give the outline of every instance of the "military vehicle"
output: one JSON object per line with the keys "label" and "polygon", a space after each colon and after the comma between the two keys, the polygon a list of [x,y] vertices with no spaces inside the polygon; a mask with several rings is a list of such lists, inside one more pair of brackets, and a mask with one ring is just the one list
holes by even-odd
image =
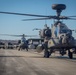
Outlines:
{"label": "military vehicle", "polygon": [[62,9],[63,11],[66,7],[66,5],[64,4],[53,4],[52,7],[52,9],[56,10],[57,15],[55,16],[50,16],[42,15],[28,14],[18,13],[10,12],[6,12],[0,11],[0,13],[7,14],[12,14],[17,15],[28,16],[39,17],[41,18],[29,19],[23,19],[22,21],[39,20],[47,20],[52,19],[56,20],[52,26],[52,27],[50,30],[47,26],[47,29],[43,29],[41,32],[40,30],[40,34],[41,38],[44,38],[44,44],[40,47],[37,49],[41,50],[41,48],[44,49],[44,56],[45,58],[49,58],[49,57],[53,52],[58,51],[59,51],[61,55],[67,54],[66,53],[67,50],[68,52],[69,59],[70,57],[72,60],[73,56],[73,50],[76,51],[76,45],[74,37],[72,35],[72,30],[68,28],[66,24],[65,24],[60,20],[76,20],[76,17],[75,19],[76,16],[62,16],[61,15]]}
{"label": "military vehicle", "polygon": [[0,50],[1,48],[5,49],[6,48],[5,43],[0,41]]}
{"label": "military vehicle", "polygon": [[39,38],[30,38],[29,40],[28,38],[29,49],[36,49],[39,44],[43,44],[44,40],[45,39]]}
{"label": "military vehicle", "polygon": [[14,45],[10,42],[8,42],[7,45],[7,49],[14,49]]}

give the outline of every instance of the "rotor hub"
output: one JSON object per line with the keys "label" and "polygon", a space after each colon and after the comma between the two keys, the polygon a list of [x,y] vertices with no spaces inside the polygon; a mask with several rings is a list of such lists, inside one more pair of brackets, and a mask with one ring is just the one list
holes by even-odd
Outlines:
{"label": "rotor hub", "polygon": [[64,4],[53,4],[52,7],[52,9],[57,10],[62,10],[66,9],[66,5]]}

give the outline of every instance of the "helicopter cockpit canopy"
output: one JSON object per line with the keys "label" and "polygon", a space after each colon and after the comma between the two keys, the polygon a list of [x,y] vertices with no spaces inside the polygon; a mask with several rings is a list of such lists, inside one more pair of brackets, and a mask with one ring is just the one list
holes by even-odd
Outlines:
{"label": "helicopter cockpit canopy", "polygon": [[[64,23],[62,23],[61,21],[57,21],[57,22],[55,22],[55,24],[52,26],[52,32],[54,32],[55,37],[59,37],[59,35],[62,35],[62,34],[68,34],[70,36],[72,35],[72,30],[69,29]],[[52,34],[53,34],[53,33]]]}
{"label": "helicopter cockpit canopy", "polygon": [[72,35],[72,32],[65,24],[61,23],[59,25],[59,34],[65,33],[64,34]]}
{"label": "helicopter cockpit canopy", "polygon": [[62,29],[60,33],[65,33],[71,35],[72,35],[72,31],[69,29]]}

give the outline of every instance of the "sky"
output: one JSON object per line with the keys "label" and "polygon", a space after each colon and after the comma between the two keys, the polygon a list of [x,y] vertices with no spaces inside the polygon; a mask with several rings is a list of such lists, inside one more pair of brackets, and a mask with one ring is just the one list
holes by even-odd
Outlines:
{"label": "sky", "polygon": [[[12,12],[21,13],[30,14],[45,15],[56,15],[56,11],[51,8],[52,4],[64,4],[66,5],[66,9],[62,11],[61,15],[66,16],[73,16],[71,15],[75,16],[76,14],[76,0],[0,0],[0,11]],[[22,19],[25,19],[36,18],[38,17],[23,16],[18,15],[2,14],[0,12],[0,34],[9,34],[20,35],[24,34],[29,35],[37,35],[39,34],[38,31],[33,31],[34,28],[38,28],[42,29],[44,27],[45,23],[45,21],[50,28],[51,26],[52,23],[53,25],[54,20],[46,20],[48,21],[43,20],[39,21],[41,20],[37,21],[36,20],[34,21],[22,21]],[[76,21],[70,20],[63,20],[64,23],[71,29],[76,29]],[[7,40],[16,40],[22,38],[20,37],[4,36],[2,36],[0,35],[0,39]],[[74,32],[73,31],[73,36],[76,37],[76,33]]]}

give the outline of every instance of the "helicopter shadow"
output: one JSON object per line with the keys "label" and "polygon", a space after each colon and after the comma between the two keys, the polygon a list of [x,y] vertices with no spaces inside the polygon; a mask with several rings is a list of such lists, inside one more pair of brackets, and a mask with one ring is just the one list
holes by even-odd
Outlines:
{"label": "helicopter shadow", "polygon": [[61,59],[70,60],[76,60],[76,57],[74,57],[71,59],[69,57],[65,56],[57,56],[53,58]]}
{"label": "helicopter shadow", "polygon": [[5,55],[5,56],[0,56],[0,58],[4,58],[5,57],[5,58],[12,57],[26,57],[24,56],[10,56],[12,55],[8,56]]}

